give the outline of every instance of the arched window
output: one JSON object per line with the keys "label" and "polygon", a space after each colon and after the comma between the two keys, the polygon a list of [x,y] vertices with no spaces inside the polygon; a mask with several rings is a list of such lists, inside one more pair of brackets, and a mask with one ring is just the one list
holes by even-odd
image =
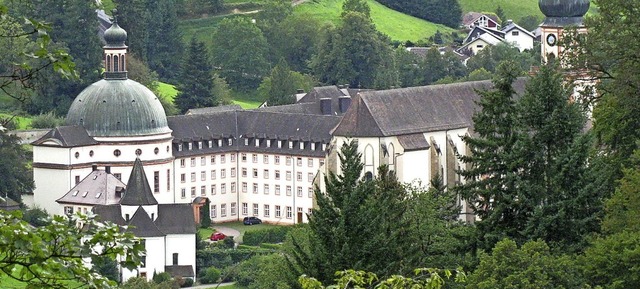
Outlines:
{"label": "arched window", "polygon": [[123,72],[124,71],[126,70],[125,63],[125,59],[124,55],[120,58],[121,60],[121,64],[120,66]]}
{"label": "arched window", "polygon": [[117,72],[119,71],[119,67],[118,65],[119,63],[118,56],[117,55],[113,56],[114,58],[114,65],[113,72]]}
{"label": "arched window", "polygon": [[389,143],[388,148],[388,154],[389,162],[387,162],[391,165],[394,165],[395,163],[395,151],[393,143]]}
{"label": "arched window", "polygon": [[364,152],[365,166],[373,166],[374,164],[374,157],[373,148],[371,145],[367,145]]}
{"label": "arched window", "polygon": [[111,55],[106,55],[106,71],[111,71]]}

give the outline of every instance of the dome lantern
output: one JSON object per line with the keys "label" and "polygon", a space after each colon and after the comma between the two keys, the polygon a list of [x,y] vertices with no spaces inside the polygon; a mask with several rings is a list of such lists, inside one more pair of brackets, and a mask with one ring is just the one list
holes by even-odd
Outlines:
{"label": "dome lantern", "polygon": [[106,44],[104,47],[105,65],[105,79],[127,79],[126,62],[126,57],[127,47],[125,43],[127,39],[127,32],[117,24],[117,10],[113,8],[113,21],[111,26],[104,32],[104,37]]}

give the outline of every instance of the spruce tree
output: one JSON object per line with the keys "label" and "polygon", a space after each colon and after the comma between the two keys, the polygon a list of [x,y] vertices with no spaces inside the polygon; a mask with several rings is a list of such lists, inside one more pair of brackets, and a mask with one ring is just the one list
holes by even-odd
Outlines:
{"label": "spruce tree", "polygon": [[180,72],[179,81],[177,88],[179,92],[175,99],[176,106],[184,113],[189,109],[194,108],[209,107],[214,105],[211,95],[213,82],[212,83],[211,67],[207,48],[205,47],[204,43],[198,41],[194,38],[192,38]]}
{"label": "spruce tree", "polygon": [[148,66],[157,73],[160,80],[174,83],[180,70],[180,63],[182,58],[183,50],[182,35],[178,27],[177,11],[175,0],[149,1],[155,3],[155,9],[151,10],[150,19],[148,26],[149,35],[147,49]]}
{"label": "spruce tree", "polygon": [[113,0],[117,8],[118,22],[121,27],[126,30],[128,34],[127,43],[129,52],[135,56],[146,64],[148,63],[149,25],[151,17],[151,13],[157,11],[156,1],[140,0]]}
{"label": "spruce tree", "polygon": [[492,90],[479,91],[480,97],[478,104],[480,109],[473,117],[475,134],[462,137],[469,150],[469,154],[460,157],[461,161],[465,163],[464,169],[460,171],[461,176],[466,180],[465,184],[456,188],[481,220],[477,223],[480,246],[489,249],[497,242],[507,236],[513,238],[520,239],[526,218],[521,202],[516,193],[516,183],[517,175],[521,165],[518,159],[512,155],[517,138],[518,133],[516,129],[516,108],[514,98],[515,92],[512,85],[520,71],[514,62],[506,62],[498,66],[498,70],[494,77]]}

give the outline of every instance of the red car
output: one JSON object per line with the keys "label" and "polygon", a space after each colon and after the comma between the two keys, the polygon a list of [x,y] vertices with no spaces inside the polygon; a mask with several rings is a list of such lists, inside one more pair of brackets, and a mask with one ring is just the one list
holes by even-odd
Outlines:
{"label": "red car", "polygon": [[210,236],[210,240],[213,241],[217,241],[222,240],[226,238],[226,235],[220,232],[215,232]]}

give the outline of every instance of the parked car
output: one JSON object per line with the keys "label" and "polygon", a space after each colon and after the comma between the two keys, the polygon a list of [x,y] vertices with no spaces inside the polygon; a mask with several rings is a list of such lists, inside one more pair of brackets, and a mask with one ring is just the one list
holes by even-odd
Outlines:
{"label": "parked car", "polygon": [[243,224],[245,225],[249,225],[260,224],[262,223],[261,219],[260,219],[256,217],[245,217],[243,220]]}
{"label": "parked car", "polygon": [[222,240],[226,238],[226,235],[220,232],[215,232],[211,234],[210,239],[212,241],[217,241]]}

